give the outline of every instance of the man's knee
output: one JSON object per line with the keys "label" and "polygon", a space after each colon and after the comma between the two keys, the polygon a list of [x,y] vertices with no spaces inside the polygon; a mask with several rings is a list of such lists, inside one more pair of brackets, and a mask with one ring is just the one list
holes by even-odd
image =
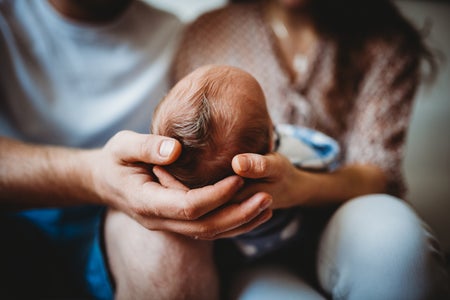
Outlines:
{"label": "man's knee", "polygon": [[114,211],[109,211],[105,223],[105,240],[108,260],[116,285],[116,297],[125,298],[141,299],[145,298],[166,299],[213,299],[218,291],[217,277],[212,256],[212,246],[211,242],[197,241],[175,234],[163,232],[151,231],[146,229],[124,214]]}

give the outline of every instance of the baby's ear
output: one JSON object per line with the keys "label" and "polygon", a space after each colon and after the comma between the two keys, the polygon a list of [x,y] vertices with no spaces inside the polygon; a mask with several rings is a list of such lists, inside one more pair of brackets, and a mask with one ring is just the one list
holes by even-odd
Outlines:
{"label": "baby's ear", "polygon": [[184,185],[170,174],[162,167],[157,165],[153,167],[153,173],[158,179],[160,184],[165,187],[171,189],[180,189],[186,191],[190,189]]}

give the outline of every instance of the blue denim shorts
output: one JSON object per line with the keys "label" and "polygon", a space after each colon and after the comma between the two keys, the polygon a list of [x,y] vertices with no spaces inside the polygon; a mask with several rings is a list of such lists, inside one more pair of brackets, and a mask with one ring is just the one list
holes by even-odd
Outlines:
{"label": "blue denim shorts", "polygon": [[59,209],[38,209],[22,211],[14,213],[0,213],[0,231],[1,235],[0,258],[0,295],[16,298],[72,298],[95,299],[112,299],[114,293],[111,279],[108,271],[103,243],[102,227],[105,208],[94,206],[84,206]]}

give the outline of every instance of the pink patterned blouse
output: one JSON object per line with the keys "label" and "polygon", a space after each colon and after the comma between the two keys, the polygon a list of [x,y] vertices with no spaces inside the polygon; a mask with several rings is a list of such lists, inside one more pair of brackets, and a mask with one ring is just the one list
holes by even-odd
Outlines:
{"label": "pink patterned blouse", "polygon": [[[274,123],[289,123],[308,127],[324,132],[337,140],[342,148],[342,164],[363,163],[375,164],[384,170],[388,180],[388,193],[401,197],[405,197],[405,188],[402,172],[403,149],[415,92],[419,80],[418,57],[399,55],[400,41],[368,40],[366,48],[372,61],[349,108],[344,114],[328,109],[327,101],[346,101],[342,99],[328,99],[327,91],[335,81],[334,76],[336,45],[333,41],[323,38],[307,56],[308,65],[294,81],[279,54],[275,37],[269,25],[264,22],[261,4],[251,4],[232,4],[222,9],[205,14],[188,27],[181,45],[174,67],[174,80],[178,80],[199,66],[206,64],[227,64],[242,68],[254,75],[261,85],[265,93],[269,110]],[[338,126],[343,123],[347,126]]]}

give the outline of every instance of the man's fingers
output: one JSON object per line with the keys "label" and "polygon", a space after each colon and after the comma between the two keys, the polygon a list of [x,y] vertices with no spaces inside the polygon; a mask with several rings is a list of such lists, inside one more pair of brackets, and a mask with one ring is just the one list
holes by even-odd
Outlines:
{"label": "man's fingers", "polygon": [[180,143],[174,139],[157,135],[147,134],[140,134],[130,131],[120,131],[112,138],[111,138],[107,145],[112,152],[119,159],[126,162],[140,162],[163,165],[172,163],[177,159],[180,154],[182,149]]}
{"label": "man's fingers", "polygon": [[154,174],[158,179],[161,185],[168,188],[178,189],[186,191],[190,190],[189,189],[160,166],[154,166],[153,168],[153,172]]}
{"label": "man's fingers", "polygon": [[246,187],[237,192],[233,198],[233,202],[235,202],[239,203],[255,194],[259,192],[266,192],[270,194],[270,193],[267,189],[267,184],[265,183],[251,183],[251,184],[244,186]]}
{"label": "man's fingers", "polygon": [[251,221],[239,227],[232,230],[221,233],[216,236],[215,239],[224,238],[234,237],[245,233],[249,232],[267,221],[272,217],[272,211],[271,209],[267,209],[263,211],[256,217]]}
{"label": "man's fingers", "polygon": [[273,154],[264,155],[245,153],[247,154],[240,154],[235,156],[232,161],[232,167],[236,174],[246,178],[260,179],[261,178],[269,178],[278,174],[277,161],[277,157]]}
{"label": "man's fingers", "polygon": [[194,221],[180,221],[167,219],[165,220],[160,220],[162,229],[171,231],[195,238],[206,240],[211,240],[226,236],[228,232],[234,230],[235,234],[245,232],[252,229],[261,223],[265,221],[270,217],[270,213],[266,212],[259,218],[262,212],[266,211],[272,202],[271,196],[265,193],[258,193],[249,199],[239,204],[232,204],[223,208],[216,212]]}
{"label": "man's fingers", "polygon": [[141,211],[142,215],[156,216],[166,218],[180,220],[194,220],[215,209],[228,202],[243,185],[243,179],[238,176],[230,176],[220,181],[215,184],[196,189],[190,190],[172,189],[166,188],[154,182],[147,182],[145,187],[146,191],[142,198],[141,203],[144,207]]}

